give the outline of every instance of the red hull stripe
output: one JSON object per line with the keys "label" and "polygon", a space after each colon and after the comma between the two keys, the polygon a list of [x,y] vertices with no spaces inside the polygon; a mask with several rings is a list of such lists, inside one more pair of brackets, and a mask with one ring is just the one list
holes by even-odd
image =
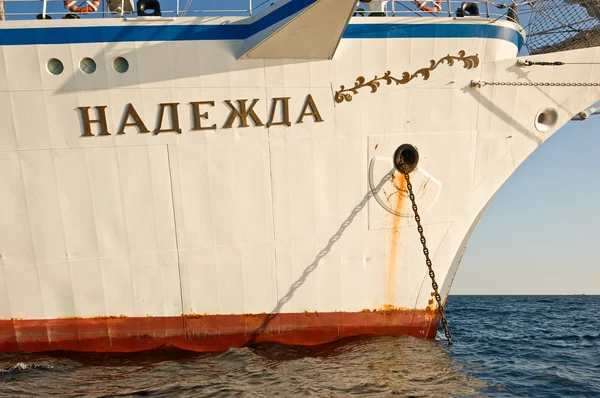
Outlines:
{"label": "red hull stripe", "polygon": [[347,337],[363,335],[408,335],[424,338],[435,338],[439,317],[425,311],[415,310],[391,310],[393,311],[314,313],[289,313],[272,316],[264,315],[214,315],[174,317],[133,317],[79,318],[36,320],[0,320],[0,352],[35,352],[59,350],[89,352],[134,352],[166,347],[172,347],[201,352],[222,351],[232,347],[239,347],[254,343],[271,342],[294,345],[314,345],[326,343]]}

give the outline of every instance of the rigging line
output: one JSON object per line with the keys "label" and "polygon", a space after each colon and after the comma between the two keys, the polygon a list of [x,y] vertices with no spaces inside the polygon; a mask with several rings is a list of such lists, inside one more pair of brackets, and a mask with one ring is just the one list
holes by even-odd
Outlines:
{"label": "rigging line", "polygon": [[185,15],[189,9],[189,8],[191,4],[192,0],[188,0],[184,7],[184,10],[183,8],[181,16],[185,16]]}
{"label": "rigging line", "polygon": [[[498,3],[488,0],[484,0],[480,1],[483,3],[487,3],[499,9],[504,9],[508,7],[508,4],[502,3]],[[524,6],[527,5],[532,5],[532,1],[525,1],[521,3],[517,3],[513,1],[513,6],[518,7]]]}
{"label": "rigging line", "polygon": [[[533,37],[547,35],[561,33],[568,33],[564,28],[560,26],[556,27],[555,27],[545,30],[546,31],[541,31],[529,34],[529,37]],[[583,24],[589,22],[596,18],[594,18],[585,21],[577,22],[574,26],[578,24]],[[579,31],[582,32],[589,32],[593,30],[595,30],[595,28],[590,29],[588,28],[584,28],[586,29]],[[571,31],[568,32],[569,33],[571,33]]]}
{"label": "rigging line", "polygon": [[567,30],[569,30],[580,33],[583,30],[577,30],[570,26],[565,24],[559,20],[553,17],[547,13],[543,11],[538,10],[539,13],[550,19],[555,21],[556,22],[560,25],[564,26]]}
{"label": "rigging line", "polygon": [[[493,24],[499,20],[507,15],[510,9],[504,12],[504,13],[500,15],[495,19],[490,22],[490,24]],[[525,31],[524,27],[520,27],[520,32]],[[520,26],[519,24],[518,26]]]}
{"label": "rigging line", "polygon": [[[509,8],[502,14],[495,19],[489,22],[491,24],[493,24],[502,18],[506,16],[507,17],[510,10],[510,8]],[[518,32],[521,33],[527,33],[525,27],[524,27],[517,23],[516,25],[518,28]]]}
{"label": "rigging line", "polygon": [[[580,20],[581,21],[575,21],[570,24],[574,26],[579,25],[586,24],[590,22],[597,22],[597,20],[594,16],[589,18]],[[540,33],[550,31],[552,31],[561,28],[558,26],[550,28],[548,30],[540,32]],[[594,27],[590,28],[585,28],[585,30],[591,30],[598,29],[597,23]],[[538,21],[534,21],[529,23],[530,25],[533,24],[539,24],[539,22]],[[546,15],[546,13],[540,11],[540,14]]]}
{"label": "rigging line", "polygon": [[555,62],[551,61],[545,62],[537,62],[524,60],[522,65],[519,66],[554,66],[575,65],[600,65],[600,62],[565,62],[559,61]]}

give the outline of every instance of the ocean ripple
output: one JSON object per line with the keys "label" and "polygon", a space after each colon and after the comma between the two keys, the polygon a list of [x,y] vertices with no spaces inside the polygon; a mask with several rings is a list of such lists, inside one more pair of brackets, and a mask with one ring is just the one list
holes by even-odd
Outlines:
{"label": "ocean ripple", "polygon": [[214,354],[202,354],[171,350],[131,354],[84,354],[78,353],[0,354],[0,396],[158,396],[242,396],[246,397],[297,396],[339,397],[351,395],[384,396],[600,396],[600,324],[595,315],[600,309],[600,296],[450,296],[447,313],[455,344],[448,347],[440,329],[435,342],[409,337],[370,337],[352,338],[318,347],[304,348],[262,343],[251,348],[236,348]]}

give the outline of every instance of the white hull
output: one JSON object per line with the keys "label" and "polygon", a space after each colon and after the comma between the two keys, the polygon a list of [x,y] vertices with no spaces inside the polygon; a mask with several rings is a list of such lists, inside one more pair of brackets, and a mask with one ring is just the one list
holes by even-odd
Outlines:
{"label": "white hull", "polygon": [[[423,319],[433,322],[410,334],[432,337],[437,325],[431,286],[409,200],[388,181],[374,199],[368,184],[377,185],[393,165],[390,159],[398,146],[407,142],[419,148],[420,166],[411,176],[441,295],[446,297],[469,238],[490,199],[515,169],[551,134],[599,97],[597,87],[471,87],[471,81],[594,81],[600,78],[600,68],[594,65],[517,68],[517,44],[501,38],[432,38],[342,38],[333,60],[235,60],[242,42],[232,40],[100,43],[4,46],[0,55],[0,171],[4,188],[0,192],[0,318],[5,320],[3,349],[35,349],[15,321],[46,320],[124,317],[162,319],[240,314],[360,313],[366,311],[424,311]],[[368,81],[387,72],[399,79],[449,55],[460,58],[459,52],[478,61],[469,65],[459,59],[438,65],[426,80],[420,75],[406,84],[380,85],[374,93],[366,86],[339,103],[333,100],[341,85],[350,88],[360,75]],[[255,112],[263,126],[248,118],[249,127],[240,127],[238,117],[231,128],[224,128],[233,111],[224,101],[246,99],[249,106],[256,98]],[[177,103],[180,132],[160,131],[161,104]],[[545,60],[595,60],[596,48],[532,57]],[[94,124],[86,137],[82,111],[97,119],[97,106],[106,106],[107,135],[100,136],[99,123]],[[150,133],[141,133],[131,125],[118,135],[128,104],[132,104]],[[549,106],[556,110],[558,119],[545,133],[535,129],[536,114]],[[289,97],[289,125],[267,125],[275,103],[274,122],[284,122],[282,97]],[[44,66],[50,57],[62,60],[65,72],[55,77]],[[129,72],[120,75],[112,69],[112,60],[119,56],[129,60]],[[98,64],[95,74],[80,72],[79,60],[89,56]],[[191,102],[215,101],[200,107],[202,128],[217,128],[198,131]],[[402,19],[402,24],[440,23],[434,19]],[[162,129],[172,127],[171,113],[165,112]],[[402,214],[397,218],[383,208],[380,201]],[[62,339],[47,332],[48,347]],[[399,19],[383,18],[376,23],[394,25]],[[515,30],[514,24],[498,21],[502,29]],[[183,19],[181,24],[206,23],[195,19]],[[489,21],[471,20],[466,24],[485,24]],[[247,326],[243,333],[250,336],[255,329]],[[306,105],[310,95],[316,107]],[[211,349],[201,342],[196,349]]]}

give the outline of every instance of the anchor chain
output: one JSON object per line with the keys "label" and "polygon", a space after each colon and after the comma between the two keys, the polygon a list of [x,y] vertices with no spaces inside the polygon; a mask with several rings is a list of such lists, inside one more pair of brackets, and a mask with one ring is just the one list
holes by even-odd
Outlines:
{"label": "anchor chain", "polygon": [[600,86],[600,83],[570,82],[500,82],[478,81],[471,81],[471,87],[482,87],[487,85],[496,86],[522,86],[545,87],[595,87]]}
{"label": "anchor chain", "polygon": [[[438,291],[438,285],[435,279],[435,274],[432,267],[432,262],[429,256],[429,252],[423,228],[420,221],[420,217],[414,195],[412,185],[410,181],[409,173],[402,171],[403,174],[406,180],[409,197],[412,203],[412,208],[414,213],[414,217],[417,224],[417,229],[420,235],[420,240],[422,244],[427,266],[429,271],[429,275],[432,282],[432,286],[438,306],[438,310],[444,329],[445,336],[449,345],[453,344],[441,297]],[[404,167],[405,165],[403,159],[399,160]],[[405,170],[405,167],[401,168]]]}
{"label": "anchor chain", "polygon": [[542,61],[537,61],[537,62],[525,60],[518,60],[517,63],[518,66],[561,66],[565,65],[565,62],[559,61],[552,62]]}

